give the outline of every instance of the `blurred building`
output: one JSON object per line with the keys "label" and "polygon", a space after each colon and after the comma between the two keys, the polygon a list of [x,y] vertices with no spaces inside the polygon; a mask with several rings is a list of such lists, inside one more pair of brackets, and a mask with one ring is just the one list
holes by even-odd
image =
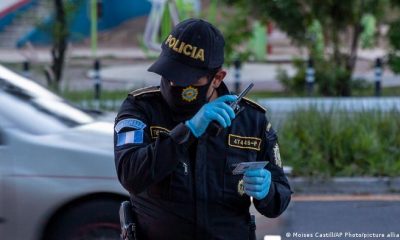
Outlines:
{"label": "blurred building", "polygon": [[[54,23],[54,5],[52,0],[2,0],[0,3],[0,47],[7,48],[21,47],[29,42],[35,45],[48,45],[51,41],[51,30]],[[151,3],[147,0],[118,0],[118,2],[110,0],[98,0],[98,8],[99,16],[98,27],[99,31],[105,31],[116,27],[128,20],[136,19],[149,14],[151,7]],[[70,33],[71,31],[70,40],[75,41],[82,41],[88,38],[90,33],[90,0],[70,0],[69,3],[72,3],[75,9],[69,12],[71,16],[69,19]],[[134,41],[134,35],[131,40]]]}

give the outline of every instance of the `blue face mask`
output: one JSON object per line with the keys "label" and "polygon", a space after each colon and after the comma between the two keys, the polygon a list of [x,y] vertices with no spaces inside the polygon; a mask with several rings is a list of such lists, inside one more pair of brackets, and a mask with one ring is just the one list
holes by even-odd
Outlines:
{"label": "blue face mask", "polygon": [[183,87],[181,86],[171,86],[170,82],[166,79],[162,78],[160,86],[161,93],[171,110],[175,113],[180,115],[184,115],[188,117],[192,116],[205,104],[209,101],[211,96],[207,98],[207,93],[212,81],[211,81],[210,77],[207,84],[202,86],[191,86],[193,85]]}

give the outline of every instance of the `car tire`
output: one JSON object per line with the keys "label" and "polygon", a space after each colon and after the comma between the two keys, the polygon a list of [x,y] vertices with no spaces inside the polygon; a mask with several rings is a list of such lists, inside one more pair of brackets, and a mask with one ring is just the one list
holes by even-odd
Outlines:
{"label": "car tire", "polygon": [[119,240],[120,228],[119,217],[118,213],[120,202],[113,200],[100,200],[96,201],[86,202],[69,209],[63,214],[57,218],[54,222],[50,223],[50,228],[43,240]]}

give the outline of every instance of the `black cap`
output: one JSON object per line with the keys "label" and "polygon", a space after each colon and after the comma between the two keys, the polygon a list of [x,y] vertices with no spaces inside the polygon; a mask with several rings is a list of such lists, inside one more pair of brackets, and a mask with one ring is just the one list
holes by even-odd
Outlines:
{"label": "black cap", "polygon": [[158,59],[150,67],[148,71],[156,73],[180,86],[185,86],[193,84],[201,77],[205,76],[213,70],[222,66],[224,59],[224,39],[220,31],[211,24],[201,19],[187,19],[176,25],[172,31],[162,44],[162,51]]}

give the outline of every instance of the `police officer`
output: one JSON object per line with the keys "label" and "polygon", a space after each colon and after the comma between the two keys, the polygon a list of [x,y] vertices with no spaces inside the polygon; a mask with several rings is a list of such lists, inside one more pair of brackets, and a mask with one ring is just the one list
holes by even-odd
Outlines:
{"label": "police officer", "polygon": [[[240,103],[244,110],[236,115],[229,103],[236,100],[237,96],[231,95],[223,81],[226,73],[221,67],[224,61],[224,39],[219,30],[209,23],[200,19],[188,19],[178,24],[162,44],[162,52],[156,62],[150,66],[149,71],[159,74],[161,78],[160,86],[142,89],[131,92],[123,103],[115,121],[115,162],[119,180],[131,195],[131,200],[136,217],[138,239],[249,239],[250,229],[249,224],[250,218],[249,209],[251,197],[256,208],[261,214],[271,218],[279,216],[288,206],[292,192],[282,169],[276,134],[266,118],[264,108],[247,99]],[[241,175],[234,175],[231,170],[240,162],[269,161],[265,168],[247,171]],[[223,128],[219,135],[209,134],[208,127],[213,120]]]}

